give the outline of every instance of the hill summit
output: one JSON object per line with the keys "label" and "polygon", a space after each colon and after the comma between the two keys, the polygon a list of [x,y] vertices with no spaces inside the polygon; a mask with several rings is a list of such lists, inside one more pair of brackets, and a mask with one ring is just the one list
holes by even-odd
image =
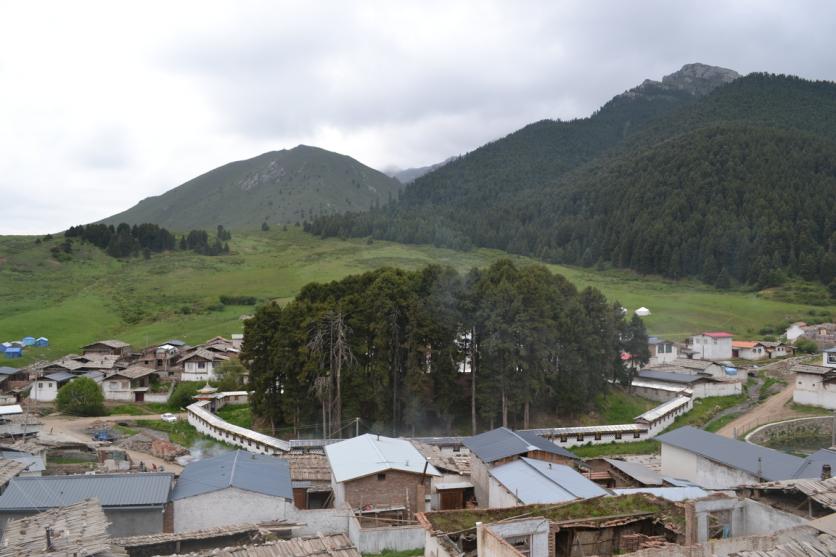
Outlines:
{"label": "hill summit", "polygon": [[271,224],[290,224],[337,212],[364,210],[378,204],[384,204],[397,195],[401,186],[399,182],[347,156],[310,146],[300,145],[295,148],[269,152],[247,160],[232,162],[201,175],[161,195],[147,198],[131,208],[101,221],[110,224],[125,222],[129,224],[152,223],[172,229],[213,228],[219,224],[229,229],[256,229],[264,222]]}

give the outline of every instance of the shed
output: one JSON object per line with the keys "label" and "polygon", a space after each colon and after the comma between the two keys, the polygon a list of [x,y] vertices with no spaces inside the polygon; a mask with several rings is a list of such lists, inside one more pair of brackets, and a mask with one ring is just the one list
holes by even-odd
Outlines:
{"label": "shed", "polygon": [[14,477],[0,499],[0,526],[4,527],[10,521],[33,515],[44,510],[67,506],[91,498],[98,498],[110,524],[107,530],[110,536],[130,536],[163,532],[165,507],[170,492],[173,474],[157,473],[76,475],[64,476]]}
{"label": "shed", "polygon": [[486,506],[494,508],[502,508],[537,503],[550,504],[609,495],[609,492],[568,466],[524,457],[490,469],[491,478],[488,499]]}
{"label": "shed", "polygon": [[178,479],[171,496],[174,515],[174,532],[180,532],[226,526],[234,524],[269,522],[288,519],[293,510],[293,495],[289,465],[287,461],[276,457],[237,450],[214,457],[190,463],[186,466]]}
{"label": "shed", "polygon": [[14,359],[22,357],[22,348],[13,346],[5,348],[4,354],[7,359]]}
{"label": "shed", "polygon": [[31,346],[35,345],[36,340],[34,337],[30,336],[26,336],[21,339],[21,343],[22,342],[24,346]]}
{"label": "shed", "polygon": [[331,467],[335,508],[347,503],[354,508],[377,508],[396,509],[408,517],[423,509],[424,496],[429,493],[429,477],[442,475],[408,440],[369,434],[363,435],[328,445],[324,448]]}
{"label": "shed", "polygon": [[46,347],[50,344],[49,343],[48,339],[45,337],[37,337],[39,338],[35,339],[34,345],[38,347]]}
{"label": "shed", "polygon": [[647,308],[645,307],[641,307],[637,309],[636,309],[634,313],[638,316],[643,317],[651,315],[651,311]]}

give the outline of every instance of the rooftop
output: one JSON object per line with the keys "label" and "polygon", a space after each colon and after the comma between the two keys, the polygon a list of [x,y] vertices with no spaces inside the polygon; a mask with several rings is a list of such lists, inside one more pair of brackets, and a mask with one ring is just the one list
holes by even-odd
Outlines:
{"label": "rooftop", "polygon": [[806,364],[797,364],[791,368],[789,372],[796,373],[809,374],[822,375],[833,372],[836,372],[836,369],[829,367],[816,365]]}
{"label": "rooftop", "polygon": [[690,397],[684,396],[678,396],[636,417],[635,420],[639,422],[639,420],[651,423],[663,417],[670,412],[688,404]]}
{"label": "rooftop", "polygon": [[370,434],[366,434],[326,446],[325,450],[336,482],[342,482],[389,470],[397,470],[406,472],[436,476],[442,475],[408,440],[392,438]]}
{"label": "rooftop", "polygon": [[115,375],[125,377],[131,379],[137,379],[152,374],[156,373],[158,372],[154,369],[139,365],[133,365],[125,369],[115,372],[105,379],[109,379]]}
{"label": "rooftop", "polygon": [[[674,371],[659,370],[651,368],[649,369],[643,369],[638,372],[637,376],[645,379],[649,379],[671,383],[678,383],[684,386],[694,383],[709,376],[699,373],[678,373]],[[666,366],[665,369],[673,368],[673,366]]]}
{"label": "rooftop", "polygon": [[616,468],[622,473],[647,486],[659,486],[663,485],[664,481],[663,477],[657,472],[641,464],[617,459],[603,458],[607,463]]}
{"label": "rooftop", "polygon": [[627,495],[641,493],[652,495],[672,502],[679,502],[704,498],[710,495],[710,493],[697,486],[686,486],[684,487],[650,487],[628,488],[616,488],[612,490],[616,495]]}
{"label": "rooftop", "polygon": [[524,457],[491,469],[489,473],[523,504],[554,503],[604,496],[608,495],[608,492],[570,467],[530,458]]}
{"label": "rooftop", "polygon": [[507,428],[502,427],[465,439],[464,444],[482,461],[488,463],[504,458],[524,454],[533,451],[541,451],[574,459],[578,459],[574,454],[563,448],[531,431],[513,431]]}
{"label": "rooftop", "polygon": [[706,332],[700,333],[704,336],[710,337],[713,338],[730,338],[734,336],[730,333],[721,331],[717,331],[713,332]]}
{"label": "rooftop", "polygon": [[128,343],[118,340],[112,339],[104,340],[98,341],[82,346],[83,349],[92,347],[100,344],[114,349],[128,347],[129,345]]}
{"label": "rooftop", "polygon": [[19,473],[26,469],[26,464],[18,460],[4,459],[0,457],[0,486],[4,485]]}
{"label": "rooftop", "polygon": [[[212,549],[186,555],[180,557],[299,557],[361,557],[360,553],[346,534],[332,534],[313,537],[301,537],[275,541],[263,544],[247,545],[217,549]],[[176,554],[170,557],[178,557]]]}
{"label": "rooftop", "polygon": [[98,499],[103,507],[148,506],[163,506],[167,501],[173,477],[170,473],[158,473],[74,475],[64,476],[20,477],[13,478],[0,498],[0,513],[19,510],[46,509],[70,505],[94,497]]}
{"label": "rooftop", "polygon": [[67,381],[77,376],[66,371],[60,371],[45,375],[44,378],[50,380],[50,381],[61,382]]}
{"label": "rooftop", "polygon": [[655,437],[658,441],[699,455],[729,467],[744,471],[752,475],[769,481],[791,479],[804,461],[800,458],[771,449],[748,443],[731,439],[690,426],[686,426]]}
{"label": "rooftop", "polygon": [[755,341],[732,341],[732,348],[753,348],[759,345],[763,345],[759,342]]}
{"label": "rooftop", "polygon": [[190,463],[184,469],[176,483],[170,499],[177,500],[213,492],[232,487],[251,492],[276,497],[280,497],[292,500],[293,496],[291,484],[290,468],[288,462],[276,457],[251,453],[241,449],[211,458]]}

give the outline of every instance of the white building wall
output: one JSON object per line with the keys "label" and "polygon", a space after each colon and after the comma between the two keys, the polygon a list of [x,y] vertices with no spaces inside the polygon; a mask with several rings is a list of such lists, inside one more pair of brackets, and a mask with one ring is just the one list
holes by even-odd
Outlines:
{"label": "white building wall", "polygon": [[56,381],[46,380],[33,381],[30,391],[30,399],[42,402],[50,402],[56,400],[58,389]]}
{"label": "white building wall", "polygon": [[726,489],[745,484],[757,483],[761,482],[755,476],[743,471],[731,468],[704,458],[692,452],[662,443],[662,463],[661,470],[663,475],[690,481],[706,489]]}
{"label": "white building wall", "polygon": [[126,379],[115,379],[113,380],[106,380],[102,382],[101,386],[105,400],[118,401],[134,401],[134,395],[130,388],[130,381]]}
{"label": "white building wall", "polygon": [[488,500],[485,506],[492,508],[506,508],[515,507],[521,505],[516,496],[511,493],[499,482],[492,476],[490,475],[488,485]]}
{"label": "white building wall", "polygon": [[753,348],[738,348],[738,357],[744,359],[754,361],[763,359],[767,358],[768,355],[763,347],[758,346]]}
{"label": "white building wall", "polygon": [[226,489],[173,501],[174,521],[174,533],[217,527],[223,527],[236,524],[253,523],[287,520],[293,508],[293,503],[281,497],[274,497],[230,487]]}
{"label": "white building wall", "polygon": [[836,368],[836,352],[822,352],[822,366],[832,368]]}
{"label": "white building wall", "polygon": [[702,335],[695,335],[687,347],[695,352],[694,358],[708,360],[727,360],[732,358],[732,337],[719,338],[709,337]]}
{"label": "white building wall", "polygon": [[789,343],[790,342],[793,342],[798,338],[804,334],[804,330],[799,325],[793,324],[786,330],[785,335]]}
{"label": "white building wall", "polygon": [[793,394],[793,399],[795,403],[821,407],[827,409],[836,410],[836,386],[833,382],[829,383],[823,383],[821,375],[799,373],[796,377],[796,385]]}
{"label": "white building wall", "polygon": [[679,357],[678,347],[673,343],[670,347],[671,352],[659,352],[659,348],[663,348],[665,345],[660,344],[656,345],[652,345],[649,347],[651,356],[648,362],[648,366],[659,365],[659,364],[670,363]]}
{"label": "white building wall", "polygon": [[[548,520],[541,517],[514,520],[503,522],[492,523],[484,526],[501,538],[506,539],[521,536],[530,536],[530,557],[549,557],[549,540],[550,524]],[[490,553],[485,553],[479,552],[479,556],[490,557]]]}
{"label": "white building wall", "polygon": [[213,362],[201,362],[205,365],[201,369],[198,362],[190,361],[186,361],[184,364],[184,368],[181,374],[181,381],[210,381],[216,378],[214,370]]}
{"label": "white building wall", "polygon": [[742,382],[736,381],[730,381],[726,382],[705,382],[696,384],[692,388],[693,398],[701,398],[717,396],[728,396],[737,395],[742,393]]}

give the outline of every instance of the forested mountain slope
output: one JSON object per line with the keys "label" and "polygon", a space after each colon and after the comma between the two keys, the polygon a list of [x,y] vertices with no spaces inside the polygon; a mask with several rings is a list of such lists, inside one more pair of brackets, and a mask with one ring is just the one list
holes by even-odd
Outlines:
{"label": "forested mountain slope", "polygon": [[317,148],[301,145],[293,149],[269,152],[248,160],[233,162],[208,172],[158,196],[145,199],[132,208],[101,221],[110,224],[125,222],[129,224],[152,223],[180,231],[196,228],[214,229],[218,224],[230,229],[257,229],[264,222],[271,224],[294,223],[334,212],[365,210],[376,204],[384,204],[401,189],[399,182],[349,157]]}
{"label": "forested mountain slope", "polygon": [[308,229],[321,235],[364,236],[464,248],[477,244],[540,257],[548,261],[588,265],[603,262],[673,277],[692,276],[723,285],[735,280],[767,286],[781,281],[787,273],[830,284],[836,271],[836,182],[836,84],[756,73],[717,87],[703,97],[684,90],[667,89],[669,94],[643,95],[642,90],[666,90],[653,82],[617,97],[588,119],[567,123],[541,121],[461,158],[417,180],[405,190],[398,203],[369,213],[330,217],[316,220]]}

